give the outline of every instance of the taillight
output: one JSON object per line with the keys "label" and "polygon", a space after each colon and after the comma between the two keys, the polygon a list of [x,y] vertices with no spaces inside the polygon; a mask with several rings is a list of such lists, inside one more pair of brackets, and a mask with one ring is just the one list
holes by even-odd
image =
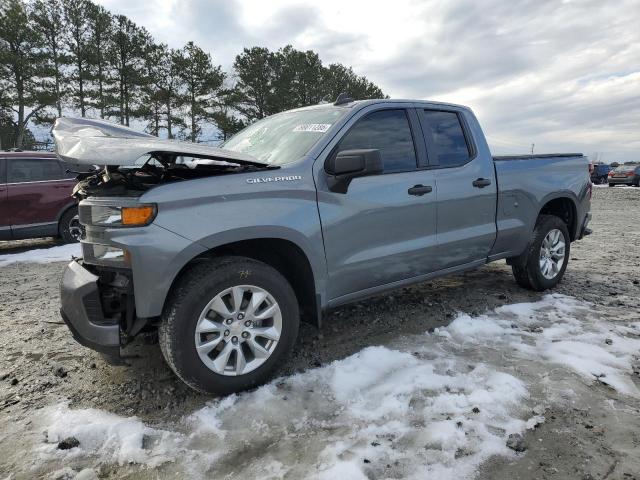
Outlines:
{"label": "taillight", "polygon": [[632,171],[629,172],[628,171],[626,175],[630,177],[633,177],[634,176],[634,172]]}
{"label": "taillight", "polygon": [[613,170],[612,172],[611,170],[608,174],[609,177],[613,176],[614,174]]}

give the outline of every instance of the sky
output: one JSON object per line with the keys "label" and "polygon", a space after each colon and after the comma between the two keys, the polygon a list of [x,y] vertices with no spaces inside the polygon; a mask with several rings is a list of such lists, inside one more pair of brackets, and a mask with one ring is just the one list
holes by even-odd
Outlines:
{"label": "sky", "polygon": [[113,13],[124,14],[150,31],[157,40],[177,48],[191,40],[213,55],[214,61],[230,71],[235,56],[245,47],[260,46],[276,49],[287,44],[318,52],[324,63],[341,62],[378,84],[389,97],[438,100],[468,105],[476,112],[494,154],[529,153],[534,143],[534,153],[563,152],[582,152],[604,162],[640,160],[640,0],[583,1],[509,0],[417,0],[367,1],[327,0],[319,2],[285,0],[97,0]]}

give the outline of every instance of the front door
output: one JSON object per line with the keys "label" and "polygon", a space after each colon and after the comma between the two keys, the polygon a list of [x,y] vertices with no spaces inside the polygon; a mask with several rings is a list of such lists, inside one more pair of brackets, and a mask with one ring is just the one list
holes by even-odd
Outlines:
{"label": "front door", "polygon": [[[328,296],[330,300],[352,293],[384,285],[422,274],[433,269],[436,244],[436,185],[433,171],[417,169],[416,142],[422,142],[415,113],[399,108],[388,108],[364,114],[347,132],[330,155],[334,155],[343,150],[366,149],[379,149],[384,165],[383,174],[352,179],[346,193],[330,192],[324,182],[318,182],[318,203],[323,232],[328,271]],[[319,175],[325,175],[324,170],[320,170]]]}
{"label": "front door", "polygon": [[430,163],[435,166],[434,172],[438,187],[437,226],[438,244],[437,269],[440,270],[485,260],[493,246],[496,236],[496,226],[495,222],[497,193],[493,160],[488,150],[479,150],[474,142],[468,124],[475,119],[466,119],[462,111],[426,109],[419,109],[419,116],[428,150]]}

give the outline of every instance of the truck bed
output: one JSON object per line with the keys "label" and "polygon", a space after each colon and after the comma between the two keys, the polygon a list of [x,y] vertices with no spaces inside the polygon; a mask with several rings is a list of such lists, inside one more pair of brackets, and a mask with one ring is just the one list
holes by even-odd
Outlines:
{"label": "truck bed", "polygon": [[[530,237],[528,233],[532,231],[540,207],[556,196],[563,196],[573,199],[578,208],[585,203],[581,201],[585,196],[590,185],[588,178],[588,159],[579,153],[573,154],[550,154],[507,156],[493,156],[498,189],[498,198],[496,215],[497,235],[494,252],[509,251],[515,254],[522,251]],[[578,210],[574,215],[582,221],[586,212]],[[527,231],[527,236],[521,233]],[[575,236],[575,231],[570,233]]]}

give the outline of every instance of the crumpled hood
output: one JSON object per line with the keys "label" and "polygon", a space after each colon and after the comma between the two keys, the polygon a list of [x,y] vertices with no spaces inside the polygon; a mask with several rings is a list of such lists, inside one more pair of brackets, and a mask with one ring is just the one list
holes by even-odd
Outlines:
{"label": "crumpled hood", "polygon": [[161,152],[245,164],[265,165],[253,156],[238,152],[187,142],[161,139],[145,133],[141,133],[127,127],[101,120],[82,118],[58,118],[55,123],[52,132],[55,142],[55,152],[62,160],[72,163],[99,165],[116,165],[129,166],[134,165],[136,160],[144,155]]}

